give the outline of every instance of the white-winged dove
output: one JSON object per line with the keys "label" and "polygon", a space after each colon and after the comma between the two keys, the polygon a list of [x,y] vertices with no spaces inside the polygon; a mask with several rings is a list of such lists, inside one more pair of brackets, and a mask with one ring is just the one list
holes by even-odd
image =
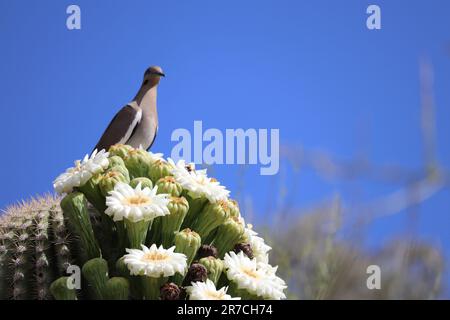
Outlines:
{"label": "white-winged dove", "polygon": [[165,76],[162,70],[159,66],[152,66],[145,71],[143,82],[139,90],[134,99],[120,110],[115,116],[110,123],[98,142],[95,148],[99,150],[105,149],[107,151],[109,147],[117,143],[129,145],[136,148],[141,147],[148,150],[153,143],[158,130],[157,103],[157,87],[161,77]]}

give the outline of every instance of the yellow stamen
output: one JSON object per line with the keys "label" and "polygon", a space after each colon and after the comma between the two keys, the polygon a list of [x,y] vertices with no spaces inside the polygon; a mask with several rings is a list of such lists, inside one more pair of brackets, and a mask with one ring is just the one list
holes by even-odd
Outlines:
{"label": "yellow stamen", "polygon": [[139,195],[135,196],[133,196],[125,199],[125,200],[128,205],[137,206],[138,206],[151,203],[151,199],[147,197]]}
{"label": "yellow stamen", "polygon": [[258,273],[254,270],[252,269],[245,268],[241,269],[243,273],[244,273],[249,276],[255,279],[259,279],[260,278]]}
{"label": "yellow stamen", "polygon": [[157,252],[148,252],[143,255],[142,260],[148,262],[161,261],[166,260],[168,256],[165,254]]}

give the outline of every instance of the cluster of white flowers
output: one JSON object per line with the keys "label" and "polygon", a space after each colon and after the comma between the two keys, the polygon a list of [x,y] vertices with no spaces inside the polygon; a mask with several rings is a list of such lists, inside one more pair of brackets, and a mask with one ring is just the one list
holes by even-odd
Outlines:
{"label": "cluster of white flowers", "polygon": [[189,300],[240,300],[240,297],[232,297],[226,293],[228,288],[224,287],[220,289],[216,289],[216,287],[211,280],[207,279],[206,282],[193,282],[191,286],[186,287],[186,291],[189,295]]}
{"label": "cluster of white flowers", "polygon": [[124,261],[130,271],[130,275],[141,275],[155,278],[172,276],[176,273],[184,274],[187,267],[187,257],[183,254],[174,252],[175,246],[165,250],[161,245],[159,248],[154,244],[149,248],[142,244],[142,250],[136,249],[126,249],[127,253],[124,257]]}
{"label": "cluster of white flowers", "polygon": [[135,189],[125,183],[117,183],[112,191],[109,192],[110,195],[106,198],[107,209],[105,211],[106,214],[112,217],[114,221],[120,221],[125,218],[133,222],[143,221],[141,220],[149,221],[159,216],[163,216],[169,214],[167,206],[170,200],[168,194],[157,194],[157,185],[152,189],[146,187],[142,189],[140,182]]}
{"label": "cluster of white flowers", "polygon": [[[269,263],[268,253],[272,248],[265,243],[263,238],[258,236],[258,233],[252,229],[252,225],[248,224],[244,229],[244,235],[246,242],[250,245],[254,258],[250,259],[242,251],[238,254],[231,252],[227,253],[225,257],[225,264],[228,279],[236,284],[238,289],[242,289],[256,296],[266,299],[286,299],[284,292],[287,287],[284,281],[276,275],[277,267],[272,267]],[[217,181],[208,177],[205,170],[195,170],[194,166],[190,165],[190,170],[187,169],[186,163],[182,160],[175,164],[170,158],[169,161],[173,168],[172,173],[177,181],[184,189],[188,190],[190,195],[194,198],[205,197],[212,203],[227,199],[229,195],[229,191]],[[213,299],[206,294],[202,294],[207,290],[205,284],[201,284],[201,289],[193,284],[190,291],[195,293],[195,299],[202,297],[206,299]],[[239,216],[239,220],[245,227],[245,222],[243,218]]]}
{"label": "cluster of white flowers", "polygon": [[245,290],[251,294],[266,299],[277,300],[286,298],[283,290],[287,288],[285,282],[280,278],[276,276],[277,267],[273,267],[266,263],[258,262],[254,259],[250,259],[242,252],[237,253],[233,252],[230,252],[225,255],[224,262],[228,279],[236,284],[237,288]]}
{"label": "cluster of white flowers", "polygon": [[[240,215],[238,210],[232,209],[233,216],[244,228],[243,242],[249,244],[254,257],[250,258],[243,252],[236,253],[232,251],[225,254],[224,261],[224,271],[228,279],[232,284],[232,289],[242,290],[253,296],[265,299],[286,299],[284,291],[287,287],[284,281],[276,275],[277,267],[272,267],[269,263],[269,252],[271,248],[265,242]],[[170,214],[168,207],[170,200],[169,194],[157,194],[157,185],[152,189],[147,187],[143,188],[140,183],[134,188],[125,183],[118,182],[106,197],[106,208],[105,213],[115,221],[123,221],[135,223],[142,221],[148,222],[156,218]],[[165,249],[154,244],[149,247],[142,245],[142,250],[136,249],[126,249],[127,253],[123,258],[132,275],[138,275],[156,278],[173,276],[177,273],[184,275],[188,267],[186,255],[174,252],[175,247]],[[211,204],[220,201],[229,201],[230,192],[216,180],[208,176],[206,170],[196,170],[194,164],[187,164],[182,159],[176,163],[171,159],[164,159],[162,154],[149,152],[150,161],[162,161],[170,165],[173,177],[192,198],[206,198]],[[71,193],[74,188],[83,186],[91,177],[104,171],[109,166],[108,153],[103,150],[99,152],[94,151],[91,156],[86,155],[82,161],[76,161],[74,166],[56,178],[54,182],[54,188],[59,193]],[[232,300],[241,298],[233,298],[227,293],[228,287],[217,289],[213,281],[208,280],[204,282],[194,282],[186,288],[190,300]]]}
{"label": "cluster of white flowers", "polygon": [[225,200],[229,196],[230,192],[216,180],[207,176],[206,169],[200,170],[188,170],[188,168],[194,169],[195,167],[190,164],[186,165],[185,161],[181,160],[175,164],[173,160],[169,158],[168,160],[169,164],[173,167],[172,172],[176,180],[184,189],[188,190],[189,194],[192,198],[198,198],[203,197],[207,198],[209,202],[214,203],[220,200]]}
{"label": "cluster of white flowers", "polygon": [[90,157],[87,153],[83,160],[76,160],[73,167],[69,168],[63,173],[56,178],[53,183],[54,188],[56,192],[60,194],[72,192],[74,187],[78,187],[82,186],[94,175],[102,172],[108,167],[109,163],[108,156],[110,155],[104,149],[99,152],[96,150],[94,150]]}

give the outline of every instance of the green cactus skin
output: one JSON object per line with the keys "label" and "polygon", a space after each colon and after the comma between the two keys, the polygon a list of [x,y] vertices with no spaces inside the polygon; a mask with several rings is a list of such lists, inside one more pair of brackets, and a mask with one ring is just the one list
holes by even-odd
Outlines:
{"label": "green cactus skin", "polygon": [[88,261],[83,265],[82,272],[88,283],[94,299],[106,299],[107,293],[106,289],[107,283],[109,279],[108,262],[101,258],[95,258]]}
{"label": "green cactus skin", "polygon": [[193,198],[185,191],[183,191],[182,195],[188,200],[189,206],[189,210],[183,222],[182,228],[186,228],[191,226],[196,220],[198,216],[209,202],[206,198]]}
{"label": "green cactus skin", "polygon": [[60,277],[51,284],[50,289],[51,292],[54,297],[58,300],[77,300],[76,290],[74,289],[69,289],[67,286],[67,282],[68,284],[69,277]]}
{"label": "green cactus skin", "polygon": [[68,195],[61,200],[61,207],[63,210],[64,215],[69,221],[74,233],[78,235],[80,239],[80,242],[84,250],[85,258],[84,260],[92,259],[101,255],[99,246],[94,235],[87,207],[87,202],[85,196],[81,193],[75,192]]}
{"label": "green cactus skin", "polygon": [[129,286],[129,294],[132,298],[137,299],[141,299],[139,298],[143,296],[140,284],[140,280],[141,280],[139,276],[131,276],[129,270],[124,261],[124,260],[123,256],[122,258],[118,259],[115,265],[115,267],[116,271],[119,276],[128,280]]}
{"label": "green cactus skin", "polygon": [[229,209],[226,201],[219,201],[216,203],[208,203],[198,215],[194,222],[192,224],[191,228],[199,234],[202,239],[206,239],[209,234],[215,229],[219,226],[224,223],[229,216]]}
{"label": "green cactus skin", "polygon": [[106,299],[111,300],[128,300],[129,298],[130,290],[130,286],[129,282],[126,278],[122,277],[113,277],[107,281],[105,289],[106,293]]}

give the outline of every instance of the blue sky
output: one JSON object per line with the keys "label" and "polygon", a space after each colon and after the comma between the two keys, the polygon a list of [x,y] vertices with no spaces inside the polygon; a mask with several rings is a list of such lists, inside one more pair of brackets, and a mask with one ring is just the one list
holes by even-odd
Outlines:
{"label": "blue sky", "polygon": [[[372,161],[382,165],[394,164],[413,169],[424,164],[420,132],[420,104],[419,61],[425,56],[434,66],[434,89],[438,130],[437,137],[439,162],[444,166],[450,167],[450,94],[448,88],[450,77],[450,4],[446,1],[230,1],[45,1],[33,2],[17,0],[0,2],[0,33],[2,45],[0,64],[0,104],[2,108],[0,131],[3,143],[0,171],[3,183],[0,195],[0,207],[24,198],[51,190],[51,180],[75,160],[89,152],[116,111],[133,97],[141,81],[143,72],[150,65],[161,64],[167,75],[159,87],[159,134],[152,150],[169,155],[174,143],[170,141],[172,130],[179,128],[193,129],[193,120],[202,120],[204,128],[280,128],[280,143],[327,151],[341,159],[350,159],[363,146]],[[288,197],[296,206],[307,207],[338,192],[346,199],[369,200],[394,190],[396,186],[364,181],[349,184],[325,181],[309,170],[294,176],[291,170],[281,169],[279,177],[259,176],[259,167],[245,168],[243,182],[238,178],[244,170],[237,166],[214,167],[214,174],[235,193],[241,189],[240,198],[252,199],[256,215],[264,211],[271,192],[274,179],[287,179]],[[419,235],[443,247],[446,253],[450,254],[450,193],[447,187],[420,207],[417,229]],[[392,234],[404,231],[408,220],[407,212],[378,220],[368,232],[372,244],[381,243]],[[382,30],[370,31],[366,28],[366,7],[372,3],[380,5],[382,14]],[[81,7],[82,30],[69,31],[66,27],[66,7],[73,3]],[[298,189],[292,190],[293,180],[300,181]]]}

